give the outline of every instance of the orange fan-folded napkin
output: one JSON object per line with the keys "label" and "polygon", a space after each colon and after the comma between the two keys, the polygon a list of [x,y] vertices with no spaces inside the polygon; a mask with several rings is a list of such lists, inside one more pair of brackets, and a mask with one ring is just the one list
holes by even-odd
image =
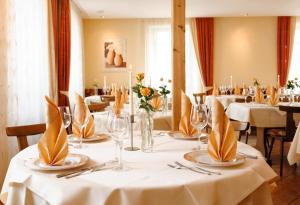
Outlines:
{"label": "orange fan-folded napkin", "polygon": [[122,97],[122,93],[121,90],[117,89],[115,92],[115,101],[113,107],[113,111],[117,117],[118,116],[121,114],[121,110],[123,107]]}
{"label": "orange fan-folded napkin", "polygon": [[274,87],[271,89],[271,95],[270,93],[269,100],[268,101],[269,105],[273,106],[277,105],[279,101],[277,92],[276,91]]}
{"label": "orange fan-folded napkin", "polygon": [[[74,119],[76,122],[75,124],[73,121],[72,127],[72,131],[76,138],[81,136],[80,127],[78,126],[85,124],[86,124],[85,128],[83,128],[83,138],[87,138],[92,137],[95,131],[94,120],[88,108],[85,104],[83,99],[79,94],[75,93],[75,109],[73,115],[74,115]],[[87,119],[87,123],[86,121]]]}
{"label": "orange fan-folded napkin", "polygon": [[264,101],[264,96],[260,88],[258,88],[256,89],[255,98],[255,102],[258,103],[263,103]]}
{"label": "orange fan-folded napkin", "polygon": [[122,104],[124,104],[128,102],[128,94],[127,90],[123,85],[121,88],[122,93],[121,98]]}
{"label": "orange fan-folded napkin", "polygon": [[161,105],[161,99],[159,95],[156,95],[156,96],[152,98],[151,103],[152,106],[155,111],[158,111],[160,109]]}
{"label": "orange fan-folded napkin", "polygon": [[228,161],[234,159],[236,155],[237,149],[237,140],[234,131],[234,129],[230,123],[229,119],[226,115],[224,111],[224,107],[223,106],[218,100],[214,99],[212,103],[212,129],[208,142],[208,153],[214,160],[221,161]]}
{"label": "orange fan-folded napkin", "polygon": [[212,95],[214,96],[218,96],[219,92],[218,88],[217,88],[215,84],[213,87]]}
{"label": "orange fan-folded napkin", "polygon": [[234,91],[235,96],[236,95],[240,95],[241,93],[241,91],[239,87],[237,86],[235,86]]}
{"label": "orange fan-folded napkin", "polygon": [[268,85],[266,89],[266,95],[271,95],[272,90],[271,86]]}
{"label": "orange fan-folded napkin", "polygon": [[179,125],[179,131],[186,137],[190,137],[197,133],[197,131],[191,124],[190,119],[191,109],[192,105],[190,100],[188,96],[186,96],[184,92],[181,92],[181,117]]}
{"label": "orange fan-folded napkin", "polygon": [[67,133],[64,127],[60,113],[58,108],[56,104],[51,100],[47,97],[45,97],[47,105],[47,109],[46,120],[47,118],[46,127],[46,131],[40,139],[38,143],[39,159],[44,163],[48,165],[58,166],[63,164],[65,159],[68,154]]}

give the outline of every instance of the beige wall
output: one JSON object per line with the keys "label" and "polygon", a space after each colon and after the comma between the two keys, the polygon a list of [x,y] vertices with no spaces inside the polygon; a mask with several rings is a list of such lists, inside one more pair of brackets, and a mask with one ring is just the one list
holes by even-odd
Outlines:
{"label": "beige wall", "polygon": [[[229,84],[231,74],[233,77],[233,81],[239,84],[244,83],[251,84],[254,77],[265,84],[276,84],[276,28],[277,24],[276,17],[224,17],[220,18],[215,18],[215,56],[214,64],[215,66],[214,77],[216,85]],[[128,78],[126,74],[113,72],[107,73],[103,73],[104,61],[103,44],[104,40],[111,39],[127,39],[127,62],[133,65],[134,69],[134,73],[144,70],[145,50],[144,28],[142,19],[123,19],[107,20],[84,20],[85,64],[85,81],[86,87],[91,87],[94,80],[97,80],[102,87],[103,83],[103,76],[106,75],[109,83],[128,84]]]}
{"label": "beige wall", "polygon": [[215,58],[214,63],[215,67],[214,74],[215,83],[219,85],[231,82],[230,81],[230,75],[233,75],[233,82],[239,83],[244,82],[248,84],[252,83],[253,78],[257,78],[261,82],[265,84],[275,84],[277,81],[277,63],[276,59],[277,17],[242,17],[240,18],[215,18]]}
{"label": "beige wall", "polygon": [[114,39],[126,39],[127,43],[127,65],[132,64],[134,74],[140,70],[144,71],[144,29],[143,25],[142,20],[134,19],[122,20],[84,20],[84,31],[85,53],[85,83],[86,87],[91,87],[95,79],[99,83],[102,88],[103,84],[103,75],[107,76],[107,83],[116,83],[119,85],[128,85],[128,74],[120,72],[103,72],[104,64],[104,41]]}

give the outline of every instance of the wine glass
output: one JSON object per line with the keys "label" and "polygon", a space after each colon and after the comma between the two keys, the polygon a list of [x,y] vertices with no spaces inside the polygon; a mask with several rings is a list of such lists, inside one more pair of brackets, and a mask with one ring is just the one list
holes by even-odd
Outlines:
{"label": "wine glass", "polygon": [[[79,109],[78,106],[80,105],[75,105],[74,108],[73,120],[73,124],[79,128],[80,132],[80,140],[78,145],[74,146],[74,148],[82,149],[80,148],[82,148],[82,144],[84,133],[84,131],[89,121],[90,117],[90,115],[85,115],[83,119],[76,116],[75,113],[80,111],[77,110]],[[87,105],[84,104],[85,109],[88,110]]]}
{"label": "wine glass", "polygon": [[196,128],[198,131],[198,140],[199,144],[198,149],[201,150],[201,141],[200,141],[202,130],[207,126],[208,122],[208,110],[206,105],[193,105],[191,109],[190,119],[192,126]]}
{"label": "wine glass", "polygon": [[60,106],[59,109],[63,122],[65,129],[66,129],[70,126],[72,119],[71,120],[71,115],[70,108],[67,106]]}
{"label": "wine glass", "polygon": [[128,134],[129,122],[128,116],[126,113],[122,113],[119,115],[115,115],[113,112],[110,120],[108,125],[111,136],[116,143],[116,147],[120,148],[119,149],[118,158],[118,165],[113,169],[121,171],[125,169],[124,164],[123,166],[122,154],[124,141],[128,138]]}

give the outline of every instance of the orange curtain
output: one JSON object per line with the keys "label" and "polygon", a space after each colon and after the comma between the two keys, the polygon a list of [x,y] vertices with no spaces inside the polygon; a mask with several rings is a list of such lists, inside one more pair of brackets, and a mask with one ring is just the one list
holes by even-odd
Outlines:
{"label": "orange curtain", "polygon": [[201,68],[203,76],[203,78],[205,86],[213,86],[213,69],[214,65],[213,61],[214,51],[214,19],[212,18],[196,18],[195,21],[196,21],[197,35],[198,43],[198,47],[200,58]]}
{"label": "orange curtain", "polygon": [[287,80],[289,61],[290,57],[291,37],[291,17],[278,17],[277,28],[277,72],[279,76],[280,74],[280,86],[285,86]]}
{"label": "orange curtain", "polygon": [[57,90],[58,94],[58,106],[68,106],[69,102],[66,96],[61,94],[60,91],[69,91],[70,72],[70,68],[71,36],[71,30],[70,7],[70,0],[51,0],[52,11],[53,33],[54,38],[55,56],[55,62],[57,69],[57,76],[58,86]]}

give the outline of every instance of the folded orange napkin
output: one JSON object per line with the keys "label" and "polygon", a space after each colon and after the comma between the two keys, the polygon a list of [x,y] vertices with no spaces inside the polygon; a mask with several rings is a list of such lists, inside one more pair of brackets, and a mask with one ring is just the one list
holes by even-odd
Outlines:
{"label": "folded orange napkin", "polygon": [[197,131],[191,124],[190,119],[191,109],[192,105],[190,100],[188,96],[187,97],[183,91],[181,93],[181,117],[179,125],[179,131],[186,137],[190,137],[197,133]]}
{"label": "folded orange napkin", "polygon": [[266,89],[266,95],[271,95],[272,90],[271,86],[268,85]]}
{"label": "folded orange napkin", "polygon": [[219,91],[215,84],[214,83],[212,95],[214,96],[218,96],[219,92]]}
{"label": "folded orange napkin", "polygon": [[51,100],[47,97],[45,97],[46,101],[47,108],[46,120],[47,118],[46,127],[46,131],[40,139],[38,143],[39,159],[44,163],[48,165],[58,166],[63,164],[65,159],[68,154],[67,133],[64,127],[60,113],[58,108],[56,104]]}
{"label": "folded orange napkin", "polygon": [[237,150],[237,139],[234,132],[234,129],[230,123],[229,119],[226,115],[224,111],[224,107],[223,106],[218,100],[214,99],[212,103],[212,130],[208,140],[208,153],[214,160],[221,161],[229,161],[235,158]]}
{"label": "folded orange napkin", "polygon": [[113,111],[117,117],[118,116],[121,114],[121,110],[123,107],[122,97],[122,93],[120,89],[117,89],[115,92],[115,101],[113,107]]}
{"label": "folded orange napkin", "polygon": [[236,95],[240,95],[241,90],[240,89],[238,86],[235,86],[234,91],[235,96]]}
{"label": "folded orange napkin", "polygon": [[83,130],[83,138],[87,138],[92,137],[95,131],[94,120],[88,108],[85,104],[83,99],[79,94],[75,93],[75,109],[73,114],[74,116],[74,120],[77,122],[73,122],[72,127],[72,131],[76,138],[81,136],[80,128],[79,124],[82,125],[84,124],[86,120],[87,120],[85,128]]}
{"label": "folded orange napkin", "polygon": [[269,97],[268,102],[269,105],[274,106],[278,104],[279,100],[278,95],[275,88],[273,87],[272,86],[271,92]]}
{"label": "folded orange napkin", "polygon": [[111,96],[114,96],[116,91],[116,87],[113,83],[112,85]]}
{"label": "folded orange napkin", "polygon": [[160,109],[161,105],[161,99],[159,95],[157,94],[152,98],[151,103],[151,104],[154,110],[157,111]]}
{"label": "folded orange napkin", "polygon": [[264,101],[264,96],[260,88],[258,88],[256,89],[255,98],[255,102],[258,103],[263,103]]}
{"label": "folded orange napkin", "polygon": [[127,90],[123,85],[121,88],[122,93],[121,98],[122,104],[124,104],[128,102],[128,94]]}

